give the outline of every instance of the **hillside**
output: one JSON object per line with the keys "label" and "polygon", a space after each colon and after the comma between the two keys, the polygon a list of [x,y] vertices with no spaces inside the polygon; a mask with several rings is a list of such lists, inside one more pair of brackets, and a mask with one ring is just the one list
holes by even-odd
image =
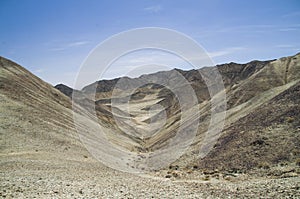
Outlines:
{"label": "hillside", "polygon": [[[300,152],[299,131],[299,116],[300,64],[299,55],[264,62],[256,61],[245,64],[231,63],[217,66],[223,78],[227,99],[227,107],[225,125],[219,138],[204,139],[210,118],[211,107],[209,94],[200,74],[196,70],[189,71],[175,70],[146,75],[135,79],[125,78],[126,86],[114,93],[114,85],[121,79],[100,81],[86,87],[81,91],[76,91],[63,85],[52,87],[19,65],[0,56],[0,145],[1,149],[0,170],[0,198],[160,198],[252,198],[259,195],[278,198],[299,196],[299,156]],[[180,124],[181,115],[190,125],[195,120],[201,120],[192,144],[177,161],[158,170],[146,170],[141,176],[111,169],[97,160],[102,158],[120,168],[135,170],[148,161],[136,159],[127,159],[127,153],[143,156],[164,149],[166,143],[175,136],[174,132]],[[176,75],[178,71],[190,82],[195,91],[198,104],[191,106],[183,117],[180,106],[188,103],[190,99],[187,92],[180,103],[172,91],[182,90]],[[203,145],[203,140],[215,143],[206,156],[199,156],[199,150]],[[128,96],[130,89],[152,78],[164,82],[165,86],[153,83],[141,86]],[[104,136],[121,151],[113,156],[116,151],[110,151],[108,143],[104,140]],[[103,134],[99,133],[96,128],[98,123],[103,127]],[[153,163],[160,154],[155,154],[149,158]],[[171,148],[168,152],[175,155],[181,154]],[[96,151],[99,144],[104,147],[105,151]],[[129,98],[129,113],[125,107]],[[189,129],[188,125],[183,127],[183,132]],[[94,98],[93,89],[98,89]],[[199,115],[193,114],[200,109]],[[173,85],[173,90],[166,88]],[[89,149],[94,145],[95,151]],[[199,70],[210,70],[209,67]],[[117,122],[122,124],[120,129]],[[95,110],[96,119],[93,114]]]}
{"label": "hillside", "polygon": [[[179,128],[182,114],[181,106],[190,103],[190,99],[181,99],[182,105],[177,97],[172,93],[172,89],[182,92],[186,89],[183,82],[176,73],[180,73],[190,84],[195,92],[199,104],[189,108],[195,110],[200,107],[198,118],[201,122],[191,148],[175,163],[184,167],[193,164],[200,168],[226,170],[238,169],[245,171],[259,167],[263,164],[268,164],[269,166],[288,163],[295,164],[300,155],[299,146],[300,142],[299,135],[299,118],[299,104],[297,100],[300,76],[300,54],[297,55],[269,61],[254,61],[244,64],[233,63],[218,65],[217,67],[222,77],[226,91],[227,106],[225,126],[218,142],[214,144],[215,140],[209,140],[214,147],[206,157],[196,160],[202,146],[205,133],[209,126],[211,106],[209,92],[201,74],[203,70],[210,70],[210,67],[197,70],[183,71],[178,69],[160,72],[131,79],[127,77],[110,80],[101,80],[85,87],[80,91],[93,100],[95,100],[96,107],[101,105],[102,110],[112,111],[111,105],[121,109],[128,103],[129,109],[119,110],[117,119],[112,116],[117,112],[108,115],[110,123],[116,125],[116,120],[122,124],[120,128],[125,133],[119,139],[115,137],[111,139],[118,144],[122,143],[124,148],[124,136],[135,142],[126,144],[125,148],[139,152],[152,152],[161,148],[174,136],[174,131]],[[103,111],[97,111],[100,121],[103,120]],[[187,118],[196,117],[193,111],[187,113]],[[150,107],[163,107],[164,113],[159,108],[156,112]],[[162,122],[163,113],[166,114],[166,122]],[[120,87],[117,82],[122,82]],[[190,94],[186,93],[184,98]]]}

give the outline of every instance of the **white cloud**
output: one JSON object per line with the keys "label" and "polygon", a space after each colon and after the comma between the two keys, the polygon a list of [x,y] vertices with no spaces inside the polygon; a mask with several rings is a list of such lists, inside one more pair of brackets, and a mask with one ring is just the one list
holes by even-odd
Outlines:
{"label": "white cloud", "polygon": [[208,55],[212,58],[219,57],[230,54],[234,53],[238,51],[244,50],[247,48],[241,47],[233,47],[229,48],[225,48],[225,49],[213,52],[208,52]]}
{"label": "white cloud", "polygon": [[45,71],[41,68],[34,70],[34,73],[43,73]]}
{"label": "white cloud", "polygon": [[294,28],[281,28],[278,30],[282,32],[295,31],[300,29]]}
{"label": "white cloud", "polygon": [[50,51],[62,51],[66,49],[67,48],[60,47],[62,48],[56,47],[58,48],[51,48]]}
{"label": "white cloud", "polygon": [[274,47],[281,48],[294,48],[295,46],[294,45],[284,44],[279,44],[281,45],[277,45]]}
{"label": "white cloud", "polygon": [[288,13],[282,16],[284,18],[295,17],[299,17],[300,15],[300,11],[296,11],[298,12],[294,12]]}
{"label": "white cloud", "polygon": [[162,10],[162,6],[160,5],[154,5],[156,6],[152,6],[144,8],[144,10],[152,13],[157,13],[161,11]]}
{"label": "white cloud", "polygon": [[87,41],[79,41],[77,42],[69,43],[68,46],[71,47],[80,46],[90,43]]}
{"label": "white cloud", "polygon": [[198,34],[199,37],[208,36],[212,34],[216,34],[233,33],[264,33],[278,31],[282,32],[283,31],[296,31],[300,30],[300,24],[292,24],[282,25],[262,24],[256,24],[252,25],[244,25],[240,26],[224,27],[212,27],[208,29],[200,31],[199,36]]}
{"label": "white cloud", "polygon": [[61,44],[57,46],[59,47],[50,48],[50,51],[61,51],[69,49],[75,47],[77,47],[85,45],[89,43],[88,41],[77,41],[75,42],[68,43],[66,44]]}

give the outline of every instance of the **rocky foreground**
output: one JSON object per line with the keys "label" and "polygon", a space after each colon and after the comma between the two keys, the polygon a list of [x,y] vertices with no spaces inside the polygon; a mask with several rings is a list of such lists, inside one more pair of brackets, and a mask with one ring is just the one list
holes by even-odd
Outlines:
{"label": "rocky foreground", "polygon": [[[171,169],[154,174],[144,174],[141,176],[119,172],[113,170],[105,167],[91,157],[84,156],[78,157],[65,154],[67,156],[56,155],[41,151],[34,151],[21,154],[15,153],[11,153],[1,156],[1,182],[0,197],[3,198],[300,198],[300,183],[299,170],[287,170],[283,167],[277,171],[281,171],[279,176],[256,176],[247,174],[227,173],[220,173],[216,172],[210,173],[197,170],[186,171]],[[261,173],[269,171],[262,169]]]}

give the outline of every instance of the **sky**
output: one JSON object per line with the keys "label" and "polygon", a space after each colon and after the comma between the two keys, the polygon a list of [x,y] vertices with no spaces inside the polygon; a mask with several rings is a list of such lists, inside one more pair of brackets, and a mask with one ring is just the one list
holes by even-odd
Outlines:
{"label": "sky", "polygon": [[[16,62],[52,85],[63,83],[72,87],[82,64],[91,51],[100,43],[114,35],[131,29],[147,27],[157,27],[171,29],[182,33],[192,38],[201,45],[216,64],[231,62],[244,63],[254,60],[268,60],[296,54],[300,51],[300,0],[294,0],[203,0],[107,0],[25,0],[0,0],[0,55]],[[147,65],[147,60],[157,57],[166,57],[165,52],[146,52],[134,53],[116,63],[102,78],[108,79],[117,77],[128,72],[133,62],[140,65]],[[170,67],[181,67],[173,61]]]}

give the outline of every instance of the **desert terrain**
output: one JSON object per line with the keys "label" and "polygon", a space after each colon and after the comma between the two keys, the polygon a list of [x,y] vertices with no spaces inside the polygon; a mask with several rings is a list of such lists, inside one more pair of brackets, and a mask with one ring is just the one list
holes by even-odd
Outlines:
{"label": "desert terrain", "polygon": [[[210,71],[210,66],[196,70],[185,71],[178,69],[164,71],[135,78],[123,77],[111,80],[100,80],[77,91],[62,84],[53,86],[43,81],[21,66],[0,56],[0,198],[300,198],[300,54],[291,56],[267,61],[253,61],[245,64],[229,63],[216,66],[223,79],[227,105],[210,103],[218,94],[211,96],[200,71]],[[164,150],[172,138],[176,137],[176,130],[181,127],[183,133],[189,132],[195,121],[200,121],[195,134],[188,148],[182,153],[175,150],[186,138],[174,139],[175,147]],[[211,120],[211,113],[216,110],[217,115],[226,114],[221,134],[208,137],[205,136]],[[184,83],[177,79],[179,74],[186,80],[194,91],[197,103],[192,103],[189,94],[184,92]],[[160,168],[155,169],[159,155],[169,155],[177,157],[171,164],[159,163]],[[104,159],[111,163],[117,161],[114,168],[124,168],[124,171],[117,170],[100,161]],[[114,155],[115,151],[108,149],[108,142],[122,151]],[[100,124],[103,128],[103,133],[99,136],[95,124]],[[126,86],[118,87],[118,81],[124,81]],[[144,157],[148,160],[136,159],[135,154]],[[182,94],[182,99],[175,96],[174,91]],[[125,171],[143,171],[136,174]],[[132,159],[126,154],[134,154]],[[187,109],[181,108],[189,104]],[[166,154],[155,153],[161,151]],[[103,140],[105,134],[107,141]]]}

